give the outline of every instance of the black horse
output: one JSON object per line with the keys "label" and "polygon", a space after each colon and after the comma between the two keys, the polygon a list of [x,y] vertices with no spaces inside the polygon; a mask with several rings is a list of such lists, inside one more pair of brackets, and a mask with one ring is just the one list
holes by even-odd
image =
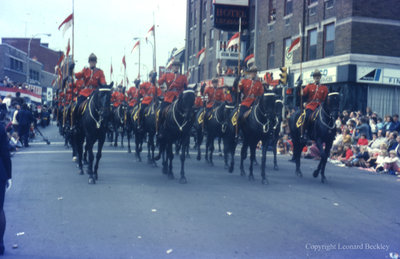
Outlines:
{"label": "black horse", "polygon": [[123,147],[124,146],[123,141],[124,136],[126,132],[127,124],[127,104],[128,103],[124,102],[119,105],[119,106],[114,108],[113,110],[112,119],[114,134],[114,147],[118,147],[118,136],[121,135],[121,147]]}
{"label": "black horse", "polygon": [[142,137],[145,139],[147,135],[148,160],[148,163],[153,165],[156,166],[156,163],[154,159],[155,144],[156,124],[156,112],[159,105],[159,103],[158,99],[154,98],[154,100],[144,109],[143,113],[144,117],[142,121],[143,125],[143,133]]}
{"label": "black horse", "polygon": [[206,142],[206,150],[205,157],[206,161],[213,165],[213,161],[214,143],[215,138],[221,139],[224,135],[226,131],[227,127],[227,123],[228,117],[225,111],[225,104],[223,103],[216,104],[209,114],[208,118],[205,118],[205,122],[207,135]]}
{"label": "black horse", "polygon": [[[223,151],[224,155],[224,159],[225,169],[229,169],[229,172],[232,173],[234,169],[234,158],[237,144],[236,131],[237,116],[238,108],[232,103],[230,104],[226,103],[224,111],[226,119],[226,128],[222,139],[224,148]],[[229,159],[231,161],[228,163]]]}
{"label": "black horse", "polygon": [[240,167],[242,176],[246,175],[243,163],[247,156],[247,148],[250,147],[250,167],[249,180],[254,181],[253,170],[253,165],[256,155],[256,148],[259,141],[262,141],[262,157],[261,170],[262,182],[263,184],[268,183],[265,172],[266,157],[266,153],[268,145],[268,141],[272,136],[278,124],[275,115],[275,93],[265,92],[262,96],[258,98],[247,113],[244,114],[242,118],[239,118],[239,124],[243,134],[243,145],[241,151],[241,160]]}
{"label": "black horse", "polygon": [[174,156],[172,148],[173,143],[179,142],[181,145],[180,151],[181,169],[180,183],[187,183],[184,170],[184,165],[186,153],[189,143],[191,129],[195,118],[193,108],[195,97],[195,91],[191,89],[190,90],[186,90],[181,93],[178,99],[164,109],[164,113],[160,116],[164,116],[163,125],[160,125],[159,153],[155,159],[158,160],[163,156],[163,173],[167,174],[170,179],[174,178],[172,170],[172,161]]}
{"label": "black horse", "polygon": [[[106,85],[101,86],[92,93],[87,102],[83,111],[77,114],[81,114],[81,118],[77,118],[78,122],[77,127],[78,134],[76,135],[79,137],[77,141],[78,147],[78,163],[81,174],[83,173],[82,159],[83,145],[84,139],[86,139],[86,144],[85,148],[88,152],[88,165],[87,172],[89,176],[88,180],[89,184],[94,184],[98,178],[98,168],[106,135],[111,110],[110,108],[111,90],[113,83]],[[98,146],[95,165],[93,171],[93,162],[94,160],[93,147],[96,142],[98,142]]]}
{"label": "black horse", "polygon": [[[314,171],[313,175],[316,179],[321,172],[321,181],[323,184],[326,180],[325,173],[325,168],[336,133],[336,126],[335,122],[339,114],[339,103],[340,97],[338,92],[333,92],[328,94],[327,98],[315,111],[310,117],[310,125],[308,134],[310,139],[315,141],[320,153],[321,159],[316,170]],[[300,122],[297,121],[300,116],[300,110],[290,117],[289,123],[294,149],[293,154],[296,165],[296,175],[301,177],[302,173],[300,169],[300,158],[302,149],[305,144],[301,137],[301,131]]]}
{"label": "black horse", "polygon": [[141,107],[141,106],[140,102],[133,107],[129,107],[128,112],[128,122],[127,120],[128,126],[128,152],[130,153],[131,148],[130,146],[130,142],[131,134],[133,133],[135,140],[135,154],[138,161],[140,162],[142,161],[141,156],[142,147],[143,143],[144,135],[143,131],[139,130],[139,115]]}

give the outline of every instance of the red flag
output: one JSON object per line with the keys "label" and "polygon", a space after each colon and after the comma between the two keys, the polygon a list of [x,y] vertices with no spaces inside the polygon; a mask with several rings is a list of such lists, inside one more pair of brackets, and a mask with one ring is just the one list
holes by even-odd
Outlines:
{"label": "red flag", "polygon": [[301,40],[300,42],[301,37],[299,37],[294,40],[293,41],[290,47],[289,48],[288,53],[289,53],[295,50],[300,47]]}
{"label": "red flag", "polygon": [[238,32],[234,34],[228,42],[228,46],[227,47],[228,49],[233,46],[239,44],[240,36],[239,32]]}
{"label": "red flag", "polygon": [[153,35],[154,31],[154,24],[148,31],[145,38],[146,40],[147,43],[149,37]]}
{"label": "red flag", "polygon": [[250,55],[246,57],[244,61],[245,63],[249,61],[249,59],[251,63],[252,58],[254,61],[254,54],[250,54]]}
{"label": "red flag", "polygon": [[67,30],[72,26],[73,16],[73,14],[70,14],[60,25],[58,28],[58,30],[60,30],[62,26],[63,28],[63,36]]}
{"label": "red flag", "polygon": [[140,42],[140,40],[138,40],[133,47],[131,51],[132,54],[134,50],[139,46]]}
{"label": "red flag", "polygon": [[205,56],[205,48],[203,48],[197,53],[196,58],[200,59],[198,60],[198,64],[200,64],[204,58]]}
{"label": "red flag", "polygon": [[123,63],[125,70],[126,68],[126,67],[125,54],[122,60],[122,65]]}
{"label": "red flag", "polygon": [[68,43],[66,51],[66,57],[68,57],[71,47],[70,49],[70,39],[68,39]]}

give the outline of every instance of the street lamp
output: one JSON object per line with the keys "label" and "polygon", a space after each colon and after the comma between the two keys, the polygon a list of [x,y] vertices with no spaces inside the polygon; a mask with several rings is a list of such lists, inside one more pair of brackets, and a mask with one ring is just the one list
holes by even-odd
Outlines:
{"label": "street lamp", "polygon": [[30,56],[30,48],[32,39],[36,37],[37,36],[41,35],[45,35],[49,37],[52,35],[49,33],[38,33],[34,35],[30,38],[28,45],[27,62],[26,80],[26,83],[29,84],[30,76],[29,77],[30,64],[30,60],[29,62]]}

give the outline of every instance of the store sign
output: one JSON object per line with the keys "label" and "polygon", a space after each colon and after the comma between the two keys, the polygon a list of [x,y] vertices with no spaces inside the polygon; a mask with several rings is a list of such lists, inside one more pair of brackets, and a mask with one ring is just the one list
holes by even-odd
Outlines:
{"label": "store sign", "polygon": [[[228,43],[228,41],[217,41],[216,44],[216,59],[231,60],[238,60],[238,54],[239,56],[238,50],[238,46],[229,47],[231,48],[227,49],[226,47]],[[244,52],[246,48],[246,46],[244,42],[241,42],[241,57],[239,58],[243,59],[244,55]]]}
{"label": "store sign", "polygon": [[249,15],[248,0],[246,5],[218,4],[214,2],[214,27],[226,31],[238,31],[239,23],[239,18],[241,18],[242,29],[247,29],[249,24]]}
{"label": "store sign", "polygon": [[369,67],[358,66],[357,69],[357,82],[366,83],[380,84],[393,85],[400,85],[400,69],[383,68]]}
{"label": "store sign", "polygon": [[[321,79],[320,83],[323,84],[335,83],[337,80],[337,68],[336,66],[334,67],[327,67],[319,69],[321,73]],[[315,69],[305,69],[307,70],[303,70],[303,85],[308,85],[306,84],[314,83],[313,74]],[[294,74],[294,79],[292,79],[296,82],[300,75],[300,73],[299,72]]]}
{"label": "store sign", "polygon": [[53,89],[49,87],[47,87],[47,94],[46,99],[47,97],[47,102],[51,102],[53,99]]}
{"label": "store sign", "polygon": [[288,66],[292,65],[293,61],[293,51],[289,53],[289,51],[288,51],[290,47],[286,47],[285,52],[285,63],[284,63],[287,68]]}

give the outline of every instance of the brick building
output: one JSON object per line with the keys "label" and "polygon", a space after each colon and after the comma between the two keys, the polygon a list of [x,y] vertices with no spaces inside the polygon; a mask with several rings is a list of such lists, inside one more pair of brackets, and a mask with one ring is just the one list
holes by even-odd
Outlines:
{"label": "brick building", "polygon": [[[46,100],[48,92],[47,88],[52,89],[51,83],[55,77],[54,68],[62,54],[62,51],[55,51],[49,48],[47,43],[41,43],[41,39],[35,37],[31,42],[29,65],[29,83],[26,88],[35,89],[35,92],[40,93]],[[0,44],[0,78],[2,79],[6,76],[10,78],[10,80],[19,84],[26,83],[27,79],[27,59],[28,46],[30,38],[2,38],[2,44]]]}
{"label": "brick building", "polygon": [[[400,49],[395,46],[400,40],[400,2],[396,0],[249,0],[248,4],[249,26],[243,33],[244,45],[242,55],[246,56],[254,51],[257,67],[261,70],[260,77],[269,72],[273,74],[274,79],[279,79],[279,67],[285,66],[289,67],[289,86],[293,86],[300,74],[300,61],[302,61],[303,82],[307,83],[312,81],[312,71],[318,68],[322,74],[322,82],[332,90],[341,91],[341,109],[364,110],[368,106],[381,115],[400,112]],[[207,41],[227,40],[235,31],[227,32],[213,29],[212,0],[187,0],[187,60],[188,68],[194,71],[193,81],[200,81],[214,76],[217,59],[215,42],[207,46],[208,52],[205,59],[199,67],[196,62],[196,54]],[[299,36],[299,29],[302,33],[302,49],[295,50],[292,55],[287,55],[287,49],[295,38]],[[234,65],[232,60],[226,60],[223,64]]]}

